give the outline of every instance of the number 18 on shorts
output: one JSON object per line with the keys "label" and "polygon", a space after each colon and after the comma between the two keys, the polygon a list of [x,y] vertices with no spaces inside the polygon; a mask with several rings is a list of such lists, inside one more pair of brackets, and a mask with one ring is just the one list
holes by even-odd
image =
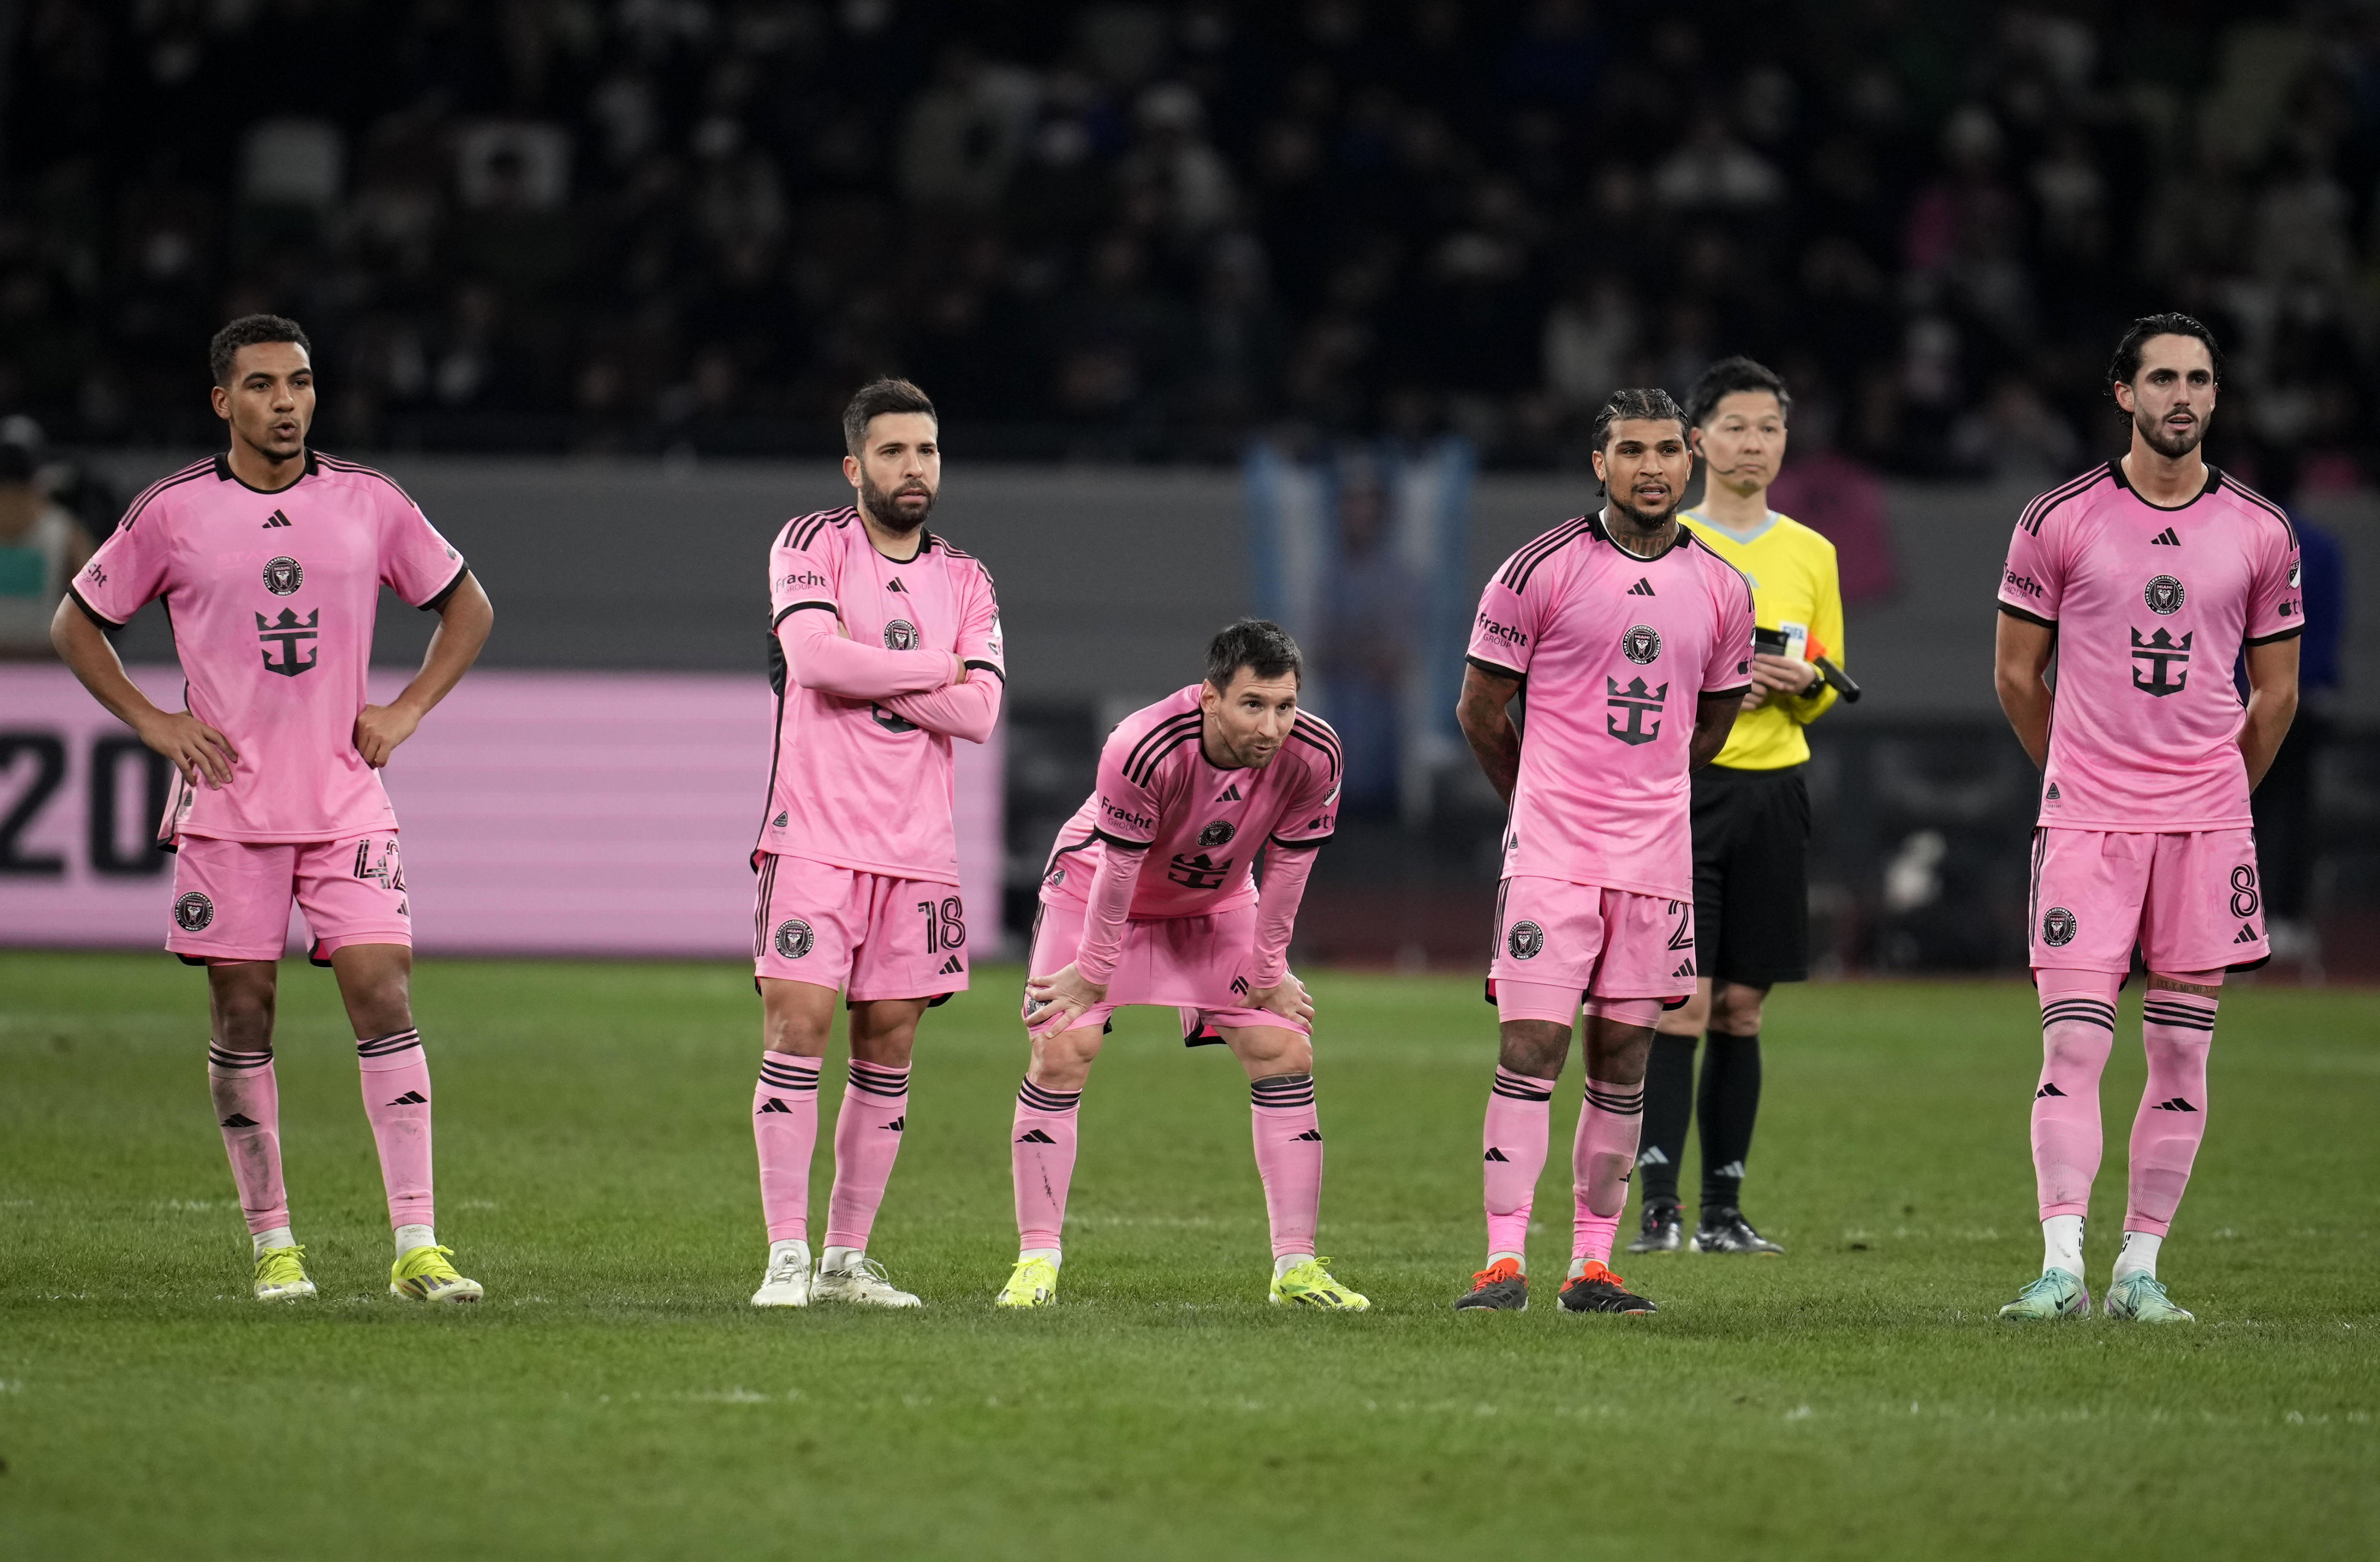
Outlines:
{"label": "number 18 on shorts", "polygon": [[756,975],[844,989],[849,1001],[941,997],[968,987],[964,901],[955,884],[887,877],[797,857],[763,853],[758,858],[754,957]]}

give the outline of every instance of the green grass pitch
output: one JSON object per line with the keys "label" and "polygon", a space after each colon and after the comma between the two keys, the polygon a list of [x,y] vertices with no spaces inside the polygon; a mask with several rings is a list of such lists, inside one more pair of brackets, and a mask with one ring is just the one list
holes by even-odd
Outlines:
{"label": "green grass pitch", "polygon": [[[480,1309],[434,1312],[388,1296],[385,1214],[328,974],[285,967],[279,1054],[293,1205],[322,1298],[269,1309],[246,1298],[246,1239],[204,1097],[202,982],[162,956],[0,956],[0,1554],[8,1556],[465,1556],[1438,1557],[1467,1554],[1746,1558],[2204,1555],[2220,1545],[2300,1558],[2380,1555],[2380,1007],[2370,994],[2235,987],[2225,1000],[2209,1141],[2162,1268],[2197,1327],[2003,1326],[1992,1313],[2038,1265],[2025,1120],[2036,1047],[2030,990],[2021,984],[1814,986],[1775,997],[1751,1210],[1791,1257],[1622,1259],[1658,1318],[1571,1318],[1545,1293],[1528,1314],[1455,1317],[1448,1306],[1479,1260],[1478,1143],[1494,1029],[1475,979],[1321,975],[1320,1105],[1330,1146],[1322,1246],[1376,1307],[1364,1316],[1293,1315],[1264,1303],[1267,1248],[1240,1074],[1221,1049],[1183,1050],[1164,1013],[1123,1022],[1087,1094],[1062,1306],[1022,1316],[988,1307],[1014,1251],[1004,1133],[1023,1053],[1008,970],[929,1018],[903,1157],[873,1249],[929,1305],[915,1314],[757,1314],[746,1304],[764,1256],[747,1123],[758,1018],[748,977],[729,966],[429,963],[417,999],[437,1082],[441,1232],[490,1294]],[[2103,1288],[2121,1202],[2123,1145],[2140,1082],[2136,984],[2119,1028],[2090,1280]],[[1544,1275],[1566,1257],[1575,1064],[1566,1075],[1532,1256]]]}

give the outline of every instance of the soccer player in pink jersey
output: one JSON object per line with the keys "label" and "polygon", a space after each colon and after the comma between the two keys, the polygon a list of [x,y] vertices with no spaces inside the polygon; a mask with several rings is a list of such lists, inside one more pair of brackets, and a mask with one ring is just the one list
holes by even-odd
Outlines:
{"label": "soccer player in pink jersey", "polygon": [[[490,601],[458,554],[388,478],[312,450],[306,441],[317,401],[309,340],[294,321],[256,314],[230,321],[212,341],[214,411],[228,425],[229,449],[173,474],[143,492],[74,582],[52,625],[58,652],[97,700],[176,766],[180,781],[162,831],[177,859],[167,950],[209,972],[212,1030],[208,1069],[213,1103],[251,1236],[259,1300],[312,1297],[283,1178],[272,1039],[278,969],[293,902],[306,915],[314,963],[332,967],[356,1035],[364,1107],[377,1145],[395,1246],[392,1291],[433,1302],[478,1302],[483,1288],[455,1272],[433,1229],[431,1080],[410,1005],[411,925],[397,827],[378,771],[477,659],[493,622]],[[366,681],[381,586],[441,618],[419,673],[389,706],[369,704]],[[162,711],[128,679],[106,635],[162,597],[186,677],[186,711]]]}
{"label": "soccer player in pink jersey", "polygon": [[[1609,496],[1601,514],[1571,520],[1521,548],[1484,589],[1457,717],[1488,778],[1511,805],[1488,987],[1500,1020],[1500,1048],[1482,1136],[1488,1260],[1456,1309],[1525,1310],[1528,1295],[1525,1240],[1536,1186],[1548,1156],[1551,1095],[1584,1000],[1585,1097],[1574,1144],[1572,1259],[1559,1301],[1568,1312],[1644,1314],[1658,1310],[1607,1267],[1639,1145],[1646,1064],[1657,1019],[1695,992],[1690,774],[1723,747],[1752,680],[1754,608],[1749,584],[1677,518],[1692,463],[1683,412],[1663,390],[1617,392],[1596,419],[1594,465]],[[1525,733],[1506,708],[1526,686]]]}
{"label": "soccer player in pink jersey", "polygon": [[[953,829],[952,739],[983,743],[996,724],[1004,673],[1002,639],[992,580],[982,563],[926,527],[941,482],[937,412],[917,386],[888,378],[861,388],[844,413],[844,471],[859,503],[789,521],[769,554],[771,678],[779,698],[773,768],[756,850],[755,981],[763,1000],[764,1050],[752,1106],[770,1256],[754,1306],[801,1307],[815,1300],[914,1308],[918,1297],[895,1288],[866,1250],[905,1130],[913,1043],[923,1012],[967,987],[966,931]],[[839,990],[847,1003],[850,1063],[834,1135],[835,1171],[821,1253],[813,1275],[808,1225],[809,1170],[817,1134],[819,1078]]]}
{"label": "soccer player in pink jersey", "polygon": [[[996,1305],[1032,1308],[1054,1302],[1081,1096],[1115,1008],[1132,1003],[1177,1007],[1189,1046],[1218,1041],[1234,1052],[1251,1083],[1252,1133],[1272,1233],[1271,1302],[1347,1312],[1368,1309],[1368,1300],[1335,1280],[1315,1249],[1324,1153],[1313,1081],[1312,1001],[1286,963],[1296,913],[1318,848],[1333,833],[1344,758],[1329,724],[1298,708],[1303,655],[1278,624],[1244,618],[1209,643],[1205,679],[1125,718],[1103,745],[1095,791],[1060,832],[1045,871],[1024,1005],[1032,1058],[1017,1098],[1011,1142],[1020,1254]],[[1267,861],[1261,893],[1252,871],[1259,851]]]}
{"label": "soccer player in pink jersey", "polygon": [[[2045,1060],[2034,1090],[2031,1135],[2046,1252],[2042,1275],[2000,1311],[2012,1321],[2087,1316],[2082,1230],[2102,1147],[2098,1081],[2111,1048],[2117,999],[2136,944],[2148,972],[2142,1018],[2149,1076],[2131,1135],[2125,1232],[2104,1304],[2108,1316],[2147,1322],[2192,1322],[2156,1277],[2157,1254],[2181,1199],[2207,1121],[2207,1062],[2224,975],[2267,960],[2249,801],[2294,716],[2301,616],[2297,536],[2283,511],[2205,463],[2201,446],[2217,399],[2222,360],[2208,329],[2185,314],[2158,314],[2133,322],[2108,369],[2114,401],[2131,424],[2129,452],[2034,499],[2015,527],[1998,595],[1997,679],[2000,701],[2020,740],[2044,774],[2034,850],[2030,959],[2040,998]],[[2243,650],[2251,694],[2243,708],[2230,675]],[[2056,684],[2044,681],[2055,648]]]}

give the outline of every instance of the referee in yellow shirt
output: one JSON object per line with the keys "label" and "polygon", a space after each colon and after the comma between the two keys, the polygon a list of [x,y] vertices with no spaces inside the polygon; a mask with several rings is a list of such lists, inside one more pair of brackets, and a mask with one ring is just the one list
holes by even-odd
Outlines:
{"label": "referee in yellow shirt", "polygon": [[[1694,1252],[1780,1254],[1742,1216],[1741,1195],[1761,1091],[1762,1001],[1774,983],[1804,979],[1808,956],[1806,850],[1810,815],[1803,769],[1810,753],[1803,729],[1833,705],[1836,696],[1808,659],[1822,654],[1843,665],[1843,620],[1835,547],[1820,534],[1767,508],[1767,494],[1785,454],[1791,398],[1779,376],[1740,356],[1706,369],[1687,401],[1691,440],[1706,470],[1704,501],[1683,517],[1694,533],[1751,582],[1758,628],[1787,633],[1790,654],[1755,654],[1752,687],[1725,748],[1692,779],[1697,995],[1659,1021],[1648,1067],[1637,1181],[1642,1193],[1641,1231],[1631,1253],[1675,1252],[1684,1240],[1678,1179],[1690,1121],[1699,1110],[1702,1185]],[[1707,1027],[1698,1089],[1694,1075],[1695,1039]]]}

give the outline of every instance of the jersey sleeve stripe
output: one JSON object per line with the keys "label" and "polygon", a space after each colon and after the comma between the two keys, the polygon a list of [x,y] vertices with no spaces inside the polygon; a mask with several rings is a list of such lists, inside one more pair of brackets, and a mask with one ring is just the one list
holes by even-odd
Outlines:
{"label": "jersey sleeve stripe", "polygon": [[987,671],[1005,684],[1004,670],[990,660],[980,659],[965,659],[964,665],[966,669]]}
{"label": "jersey sleeve stripe", "polygon": [[441,610],[470,573],[469,565],[466,563],[459,566],[457,570],[442,587],[429,598],[417,605],[419,611],[428,611]]}
{"label": "jersey sleeve stripe", "polygon": [[1122,768],[1128,777],[1138,782],[1144,778],[1136,774],[1155,745],[1184,730],[1186,724],[1194,730],[1204,720],[1198,711],[1184,713],[1160,723],[1138,741],[1127,756]]}
{"label": "jersey sleeve stripe", "polygon": [[359,464],[334,457],[319,452],[313,452],[315,459],[320,467],[340,474],[365,477],[376,479],[387,486],[410,507],[419,510],[419,506],[401,487],[382,472]]}
{"label": "jersey sleeve stripe", "polygon": [[771,625],[772,631],[793,613],[807,610],[820,610],[832,613],[838,612],[837,604],[832,601],[823,599],[807,599],[787,605],[771,617]]}
{"label": "jersey sleeve stripe", "polygon": [[1475,654],[1467,654],[1464,660],[1466,663],[1492,675],[1525,683],[1527,674],[1512,668],[1493,662]]}
{"label": "jersey sleeve stripe", "polygon": [[1170,755],[1186,744],[1198,741],[1201,735],[1199,726],[1192,725],[1174,732],[1162,745],[1147,752],[1139,761],[1136,769],[1127,769],[1126,776],[1136,785],[1147,786],[1159,768]]}
{"label": "jersey sleeve stripe", "polygon": [[1094,830],[1095,839],[1120,849],[1134,851],[1146,851],[1153,845],[1153,841],[1135,841],[1117,836],[1102,829]]}
{"label": "jersey sleeve stripe", "polygon": [[1297,839],[1287,839],[1278,834],[1268,837],[1269,845],[1288,850],[1304,850],[1318,849],[1331,839],[1330,834],[1326,834]]}
{"label": "jersey sleeve stripe", "polygon": [[2227,473],[2220,478],[2221,485],[2244,500],[2261,508],[2281,523],[2288,536],[2292,549],[2300,546],[2295,527],[2284,509],[2238,481]]}
{"label": "jersey sleeve stripe", "polygon": [[2303,632],[2303,624],[2298,624],[2267,636],[2248,637],[2243,640],[2243,646],[2257,647],[2287,640],[2301,636]]}
{"label": "jersey sleeve stripe", "polygon": [[2056,621],[2005,602],[1998,602],[1999,612],[2047,628],[2056,629]]}
{"label": "jersey sleeve stripe", "polygon": [[1343,768],[1343,753],[1334,734],[1317,733],[1301,722],[1293,727],[1291,737],[1314,748],[1324,756],[1329,767],[1327,774],[1334,781]]}
{"label": "jersey sleeve stripe", "polygon": [[1749,694],[1753,685],[1748,683],[1744,684],[1720,689],[1704,691],[1697,698],[1704,700],[1718,700],[1731,697],[1740,698]]}
{"label": "jersey sleeve stripe", "polygon": [[67,588],[67,594],[77,604],[83,613],[103,629],[122,629],[126,624],[109,618],[93,608],[82,595],[74,583],[70,582]]}
{"label": "jersey sleeve stripe", "polygon": [[2037,497],[2030,503],[2021,515],[2019,524],[2028,534],[2038,536],[2040,527],[2051,509],[2084,491],[2111,476],[2111,464],[2103,464]]}
{"label": "jersey sleeve stripe", "polygon": [[128,530],[152,503],[169,489],[211,475],[212,463],[211,458],[157,482],[140,495],[128,509],[117,527],[116,530]]}
{"label": "jersey sleeve stripe", "polygon": [[1567,523],[1536,539],[1516,553],[1500,578],[1508,588],[1515,592],[1522,590],[1538,565],[1561,549],[1586,533],[1588,525],[1583,518]]}

